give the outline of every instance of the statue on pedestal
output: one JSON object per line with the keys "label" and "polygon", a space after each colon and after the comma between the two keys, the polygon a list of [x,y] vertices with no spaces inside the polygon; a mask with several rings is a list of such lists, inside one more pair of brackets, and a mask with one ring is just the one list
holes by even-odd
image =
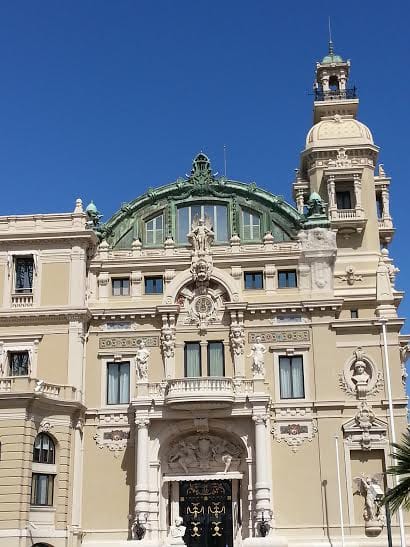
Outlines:
{"label": "statue on pedestal", "polygon": [[186,544],[185,543],[183,538],[185,534],[186,528],[183,524],[183,520],[181,516],[177,516],[174,522],[175,524],[170,527],[169,533],[167,539],[167,545],[178,545],[182,546]]}

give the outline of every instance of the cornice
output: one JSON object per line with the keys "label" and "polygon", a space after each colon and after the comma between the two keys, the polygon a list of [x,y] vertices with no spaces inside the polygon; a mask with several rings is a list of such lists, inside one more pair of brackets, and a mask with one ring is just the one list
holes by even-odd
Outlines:
{"label": "cornice", "polygon": [[13,243],[15,244],[24,242],[39,243],[44,244],[53,241],[63,241],[76,242],[83,241],[88,242],[92,245],[97,245],[98,239],[95,233],[90,230],[81,230],[77,231],[67,230],[37,232],[34,228],[32,231],[24,232],[20,233],[16,231],[12,231],[9,233],[2,233],[0,230],[0,246],[7,244]]}
{"label": "cornice", "polygon": [[0,325],[5,323],[10,324],[44,323],[78,321],[82,322],[90,320],[91,314],[87,308],[62,307],[60,308],[22,308],[0,311]]}
{"label": "cornice", "polygon": [[[345,330],[367,330],[370,328],[379,328],[381,324],[380,320],[377,318],[370,318],[366,319],[337,319],[330,322],[330,326],[334,329]],[[404,324],[405,320],[400,318],[388,318],[386,323],[388,328],[396,327],[399,331]]]}

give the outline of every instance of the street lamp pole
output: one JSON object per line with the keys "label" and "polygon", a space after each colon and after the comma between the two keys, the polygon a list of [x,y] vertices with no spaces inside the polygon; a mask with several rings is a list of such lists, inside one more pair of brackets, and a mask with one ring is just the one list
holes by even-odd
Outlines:
{"label": "street lamp pole", "polygon": [[[383,343],[385,367],[387,389],[389,410],[389,421],[391,441],[393,443],[397,443],[395,429],[391,385],[389,361],[387,341],[386,328],[387,319],[381,316],[380,321],[382,328]],[[404,526],[403,512],[401,506],[398,510],[398,517],[400,532],[400,543],[401,547],[406,547],[405,531]],[[395,449],[393,449],[392,456],[393,465],[398,464],[395,456]],[[400,482],[396,475],[394,478],[395,486]]]}

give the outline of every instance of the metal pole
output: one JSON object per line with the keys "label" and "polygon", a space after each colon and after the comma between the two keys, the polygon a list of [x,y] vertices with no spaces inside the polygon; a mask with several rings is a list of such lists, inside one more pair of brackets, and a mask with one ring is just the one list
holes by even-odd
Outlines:
{"label": "metal pole", "polygon": [[339,502],[340,524],[341,533],[342,547],[345,547],[344,524],[342,500],[341,485],[340,471],[339,454],[338,441],[338,437],[339,436],[335,435],[336,460],[337,470],[338,488]]}
{"label": "metal pole", "polygon": [[[383,317],[380,320],[382,326],[383,344],[385,365],[386,381],[389,410],[389,420],[391,440],[392,443],[397,443],[394,420],[392,396],[390,374],[389,360],[387,342],[386,327],[387,319]],[[406,547],[405,531],[404,527],[403,512],[401,506],[398,510],[398,517],[400,532],[400,543],[401,547]],[[392,456],[393,465],[398,464],[395,456],[395,449],[393,449]],[[394,476],[394,480],[395,486],[399,484],[398,476]]]}

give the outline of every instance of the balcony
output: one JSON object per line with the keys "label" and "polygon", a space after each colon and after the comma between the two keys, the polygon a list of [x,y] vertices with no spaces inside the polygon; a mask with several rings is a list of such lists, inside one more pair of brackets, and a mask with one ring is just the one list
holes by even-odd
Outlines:
{"label": "balcony", "polygon": [[336,101],[345,100],[350,100],[358,98],[357,93],[357,87],[352,88],[343,90],[332,90],[324,91],[319,89],[315,90],[315,101],[331,101],[338,100]]}
{"label": "balcony", "polygon": [[381,243],[387,244],[391,241],[395,231],[391,217],[387,217],[378,219],[379,231],[379,235]]}
{"label": "balcony", "polygon": [[331,227],[334,231],[343,233],[347,238],[352,233],[356,232],[360,234],[363,230],[366,224],[367,219],[364,216],[364,212],[362,208],[348,209],[343,209],[331,208],[329,211],[330,215]]}
{"label": "balcony", "polygon": [[169,380],[165,394],[165,403],[173,407],[183,408],[191,409],[193,407],[206,409],[211,408],[225,408],[232,405],[235,398],[233,382],[232,378],[208,377],[193,377],[191,378],[185,378]]}
{"label": "balcony", "polygon": [[32,307],[33,305],[33,294],[31,293],[17,293],[11,295],[11,307],[14,308],[25,308]]}
{"label": "balcony", "polygon": [[17,376],[15,377],[6,377],[0,378],[0,398],[4,395],[10,396],[37,395],[41,395],[53,399],[68,401],[75,401],[77,398],[77,393],[75,388],[71,386],[47,383],[42,380],[31,378],[27,376]]}

